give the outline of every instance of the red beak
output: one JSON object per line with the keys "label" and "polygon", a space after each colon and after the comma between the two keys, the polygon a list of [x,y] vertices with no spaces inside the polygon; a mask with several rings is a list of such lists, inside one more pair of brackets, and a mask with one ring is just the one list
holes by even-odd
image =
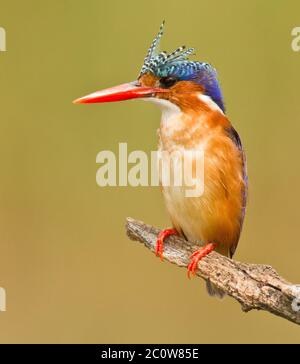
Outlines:
{"label": "red beak", "polygon": [[140,86],[137,82],[128,83],[124,84],[118,86],[95,92],[86,96],[77,99],[72,102],[75,104],[99,103],[106,102],[111,102],[120,101],[139,98],[154,97],[158,93],[166,92],[166,89]]}

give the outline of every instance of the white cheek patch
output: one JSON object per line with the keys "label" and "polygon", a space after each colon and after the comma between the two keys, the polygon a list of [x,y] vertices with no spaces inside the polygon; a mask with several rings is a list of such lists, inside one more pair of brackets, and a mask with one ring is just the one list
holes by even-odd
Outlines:
{"label": "white cheek patch", "polygon": [[224,115],[224,114],[220,107],[207,95],[202,94],[198,94],[197,96],[199,100],[206,104],[210,109],[214,111],[218,111]]}
{"label": "white cheek patch", "polygon": [[[142,100],[151,102],[158,105],[161,108],[162,112],[162,121],[165,123],[168,119],[172,119],[175,115],[177,117],[182,113],[179,107],[173,103],[167,100],[153,97],[148,97],[150,98],[143,98]],[[222,114],[224,115],[224,113],[220,107],[212,100],[210,96],[199,93],[197,96],[199,100],[207,105],[210,109],[214,111],[218,111]]]}

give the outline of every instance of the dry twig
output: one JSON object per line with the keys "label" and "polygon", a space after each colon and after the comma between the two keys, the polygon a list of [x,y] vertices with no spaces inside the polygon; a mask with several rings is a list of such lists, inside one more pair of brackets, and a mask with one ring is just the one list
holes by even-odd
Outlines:
{"label": "dry twig", "polygon": [[[238,301],[242,305],[242,309],[247,312],[253,309],[264,310],[276,315],[284,318],[296,324],[300,324],[300,288],[288,282],[278,275],[274,269],[270,266],[257,264],[241,263],[230,259],[215,252],[212,252],[199,263],[196,274],[205,280],[209,279],[216,286]],[[178,237],[172,236],[165,240],[164,249],[164,259],[181,267],[187,267],[190,255],[197,249],[196,245]],[[152,226],[147,225],[142,222],[129,218],[128,217],[126,227],[128,237],[132,240],[141,242],[152,251],[155,251],[156,239],[160,230]]]}

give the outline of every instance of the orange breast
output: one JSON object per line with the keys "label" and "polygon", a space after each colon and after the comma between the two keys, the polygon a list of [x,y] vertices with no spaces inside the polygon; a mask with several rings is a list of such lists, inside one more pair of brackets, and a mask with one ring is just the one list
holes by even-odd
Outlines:
{"label": "orange breast", "polygon": [[[245,175],[245,164],[242,150],[230,135],[231,124],[225,116],[217,110],[203,114],[194,114],[180,113],[175,123],[162,123],[160,131],[160,149],[168,151],[198,149],[204,151],[204,193],[198,197],[186,197],[184,186],[180,187],[168,186],[163,188],[166,206],[175,228],[190,240],[207,243],[212,242],[217,244],[216,250],[225,255],[231,256],[234,252],[239,238],[244,213],[246,188]],[[173,173],[178,173],[175,164]],[[177,125],[173,129],[172,125]]]}

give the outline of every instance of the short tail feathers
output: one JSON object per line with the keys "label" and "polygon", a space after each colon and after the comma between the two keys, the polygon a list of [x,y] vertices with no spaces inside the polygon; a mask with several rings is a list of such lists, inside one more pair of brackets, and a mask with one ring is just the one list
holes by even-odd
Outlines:
{"label": "short tail feathers", "polygon": [[206,282],[206,286],[208,294],[211,296],[217,297],[217,298],[221,299],[225,296],[225,292],[220,289],[210,282],[209,278]]}

